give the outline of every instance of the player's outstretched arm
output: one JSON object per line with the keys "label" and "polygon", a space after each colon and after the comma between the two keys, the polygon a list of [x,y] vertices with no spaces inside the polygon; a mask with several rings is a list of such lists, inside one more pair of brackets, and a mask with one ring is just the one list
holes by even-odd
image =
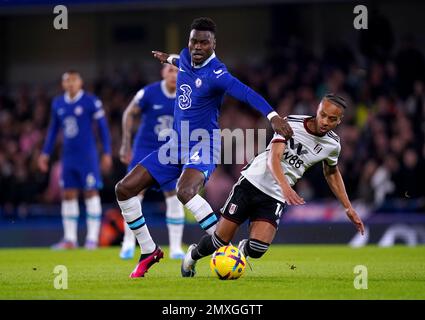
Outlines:
{"label": "player's outstretched arm", "polygon": [[281,161],[283,153],[286,147],[286,143],[282,140],[276,141],[277,142],[272,142],[271,149],[267,162],[267,165],[273,176],[282,190],[283,197],[284,197],[289,205],[300,205],[305,203],[304,199],[299,196],[292,188],[285,177],[284,172],[281,165]]}
{"label": "player's outstretched arm", "polygon": [[272,113],[270,121],[273,130],[278,134],[285,137],[285,138],[289,139],[293,134],[292,128],[291,128],[286,120],[278,115],[277,113],[274,114]]}
{"label": "player's outstretched arm", "polygon": [[262,96],[225,71],[225,73],[219,74],[216,78],[216,86],[238,100],[248,104],[255,109],[262,113],[266,117],[268,118],[274,131],[278,134],[288,139],[293,135],[292,129],[286,120],[279,116]]}
{"label": "player's outstretched arm", "polygon": [[130,103],[125,110],[123,114],[122,121],[122,140],[120,149],[119,154],[121,162],[127,165],[129,164],[132,158],[131,141],[131,134],[134,122],[134,116],[140,114],[140,109],[136,102],[136,97]]}
{"label": "player's outstretched arm", "polygon": [[323,169],[324,175],[330,188],[334,194],[341,203],[345,209],[346,214],[350,220],[356,227],[359,232],[363,235],[364,233],[364,227],[363,223],[360,218],[356,212],[353,208],[347,194],[342,176],[337,166],[330,166],[323,160]]}
{"label": "player's outstretched arm", "polygon": [[169,54],[158,51],[152,51],[153,56],[161,62],[162,64],[167,63],[175,65],[177,67],[179,67],[179,62],[178,64],[179,59],[170,57],[170,55]]}

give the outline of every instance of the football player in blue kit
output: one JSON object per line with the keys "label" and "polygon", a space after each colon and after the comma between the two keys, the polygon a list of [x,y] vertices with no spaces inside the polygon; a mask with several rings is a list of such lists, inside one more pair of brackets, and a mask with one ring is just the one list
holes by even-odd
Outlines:
{"label": "football player in blue kit", "polygon": [[[177,178],[177,196],[187,209],[191,211],[203,230],[213,235],[218,219],[210,205],[198,193],[215,169],[220,150],[220,139],[216,139],[219,111],[224,95],[228,94],[258,110],[269,119],[275,132],[289,138],[292,134],[292,130],[286,121],[278,115],[262,97],[230,74],[226,67],[216,56],[214,50],[216,46],[216,25],[210,18],[199,18],[192,21],[188,47],[182,50],[179,59],[172,57],[168,54],[153,50],[153,55],[162,63],[168,63],[179,67],[177,79],[173,129],[176,134],[158,150],[150,154],[141,161],[117,184],[115,189],[118,202],[125,220],[133,231],[142,251],[138,264],[129,277],[142,277],[151,266],[163,257],[163,252],[152,239],[146,224],[137,195],[143,190],[153,185],[161,186]],[[183,142],[186,136],[195,136],[202,131],[207,133],[207,137],[203,134],[201,139],[192,139],[187,144]],[[165,154],[170,155],[171,163],[164,163],[164,150],[168,150]],[[203,152],[207,148],[208,154]]]}
{"label": "football player in blue kit", "polygon": [[79,192],[83,190],[87,215],[87,232],[85,244],[85,249],[97,249],[98,243],[102,211],[100,197],[98,191],[102,186],[102,181],[100,172],[98,154],[95,135],[92,126],[96,122],[103,147],[103,152],[100,165],[103,172],[108,172],[112,166],[110,139],[108,127],[101,101],[97,97],[82,90],[83,82],[80,74],[76,71],[68,71],[62,75],[62,86],[65,93],[55,98],[52,103],[51,114],[51,121],[46,140],[41,154],[38,160],[39,169],[46,174],[48,170],[49,159],[54,147],[57,134],[61,128],[63,133],[62,164],[62,174],[61,178],[62,196],[61,211],[64,234],[63,239],[51,248],[56,249],[72,249],[78,246],[77,237],[79,210],[78,200]]}
{"label": "football player in blue kit", "polygon": [[[169,64],[164,64],[161,73],[163,80],[149,85],[139,90],[124,112],[122,122],[122,128],[123,132],[120,153],[120,158],[123,163],[128,165],[128,173],[132,169],[144,158],[152,152],[156,150],[163,144],[157,136],[165,131],[162,130],[172,129],[175,97],[176,91],[176,81],[178,68]],[[182,205],[178,199],[175,191],[177,178],[160,186],[165,198],[166,206],[166,220],[169,237],[170,249],[170,258],[175,259],[181,259],[185,256],[181,246],[184,226],[184,210]],[[130,259],[134,257],[135,243],[135,236],[127,223],[123,223],[125,232],[120,255],[121,259]],[[141,117],[141,122],[134,140],[133,146],[131,148],[131,138],[134,119],[135,115]],[[139,195],[140,201],[142,201],[145,189]],[[178,58],[178,54],[172,56]]]}

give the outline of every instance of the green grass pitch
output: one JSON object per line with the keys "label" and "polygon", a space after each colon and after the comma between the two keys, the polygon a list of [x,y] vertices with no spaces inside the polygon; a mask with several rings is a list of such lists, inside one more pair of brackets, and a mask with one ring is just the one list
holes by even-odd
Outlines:
{"label": "green grass pitch", "polygon": [[[425,246],[411,248],[402,246],[387,248],[380,248],[373,246],[355,249],[345,246],[314,245],[310,246],[298,245],[273,245],[264,257],[258,260],[251,260],[253,271],[247,268],[243,277],[237,280],[221,281],[212,276],[209,269],[209,257],[198,262],[196,278],[180,278],[180,262],[168,259],[168,251],[160,263],[154,265],[143,279],[131,279],[127,278],[137,261],[136,257],[130,261],[123,261],[118,258],[118,248],[108,248],[91,251],[80,249],[64,252],[57,252],[46,249],[0,249],[0,299],[175,299],[179,300],[190,299],[358,299],[425,299]],[[357,264],[367,266],[368,278],[368,289],[359,290],[354,288],[354,269]],[[65,265],[68,271],[68,290],[58,290],[54,288],[54,280],[57,275],[52,272],[57,265]]]}

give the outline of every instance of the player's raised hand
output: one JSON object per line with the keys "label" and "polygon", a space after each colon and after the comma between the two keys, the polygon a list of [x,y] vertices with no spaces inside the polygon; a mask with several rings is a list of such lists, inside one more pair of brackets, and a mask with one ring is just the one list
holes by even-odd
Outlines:
{"label": "player's raised hand", "polygon": [[41,172],[46,173],[48,172],[49,164],[49,156],[45,154],[41,154],[38,158],[38,162],[37,160],[38,167]]}
{"label": "player's raised hand", "polygon": [[278,134],[288,139],[293,136],[293,131],[288,122],[280,116],[276,115],[271,120],[271,125],[274,131]]}
{"label": "player's raised hand", "polygon": [[288,205],[300,205],[305,204],[305,203],[304,199],[297,194],[289,185],[283,185],[281,187],[284,198],[285,198]]}
{"label": "player's raised hand", "polygon": [[101,160],[101,169],[104,174],[108,173],[111,171],[112,167],[112,158],[110,154],[103,154]]}
{"label": "player's raised hand", "polygon": [[153,56],[157,59],[163,64],[163,63],[167,63],[167,59],[169,56],[169,54],[158,51],[152,51]]}
{"label": "player's raised hand", "polygon": [[364,225],[362,221],[356,212],[351,206],[350,208],[346,209],[346,213],[351,222],[355,225],[357,229],[361,234],[362,235],[364,235]]}
{"label": "player's raised hand", "polygon": [[120,161],[124,164],[128,166],[132,158],[132,151],[130,147],[124,144],[122,144],[120,148],[119,153]]}

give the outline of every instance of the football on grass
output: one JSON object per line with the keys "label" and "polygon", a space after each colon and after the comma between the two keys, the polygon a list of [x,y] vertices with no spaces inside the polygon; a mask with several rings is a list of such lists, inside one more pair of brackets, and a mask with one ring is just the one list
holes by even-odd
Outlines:
{"label": "football on grass", "polygon": [[210,262],[210,266],[212,274],[222,280],[233,280],[237,279],[242,276],[245,270],[246,264],[246,260],[243,254],[239,250],[239,249],[231,245],[227,245],[219,248],[213,254]]}

